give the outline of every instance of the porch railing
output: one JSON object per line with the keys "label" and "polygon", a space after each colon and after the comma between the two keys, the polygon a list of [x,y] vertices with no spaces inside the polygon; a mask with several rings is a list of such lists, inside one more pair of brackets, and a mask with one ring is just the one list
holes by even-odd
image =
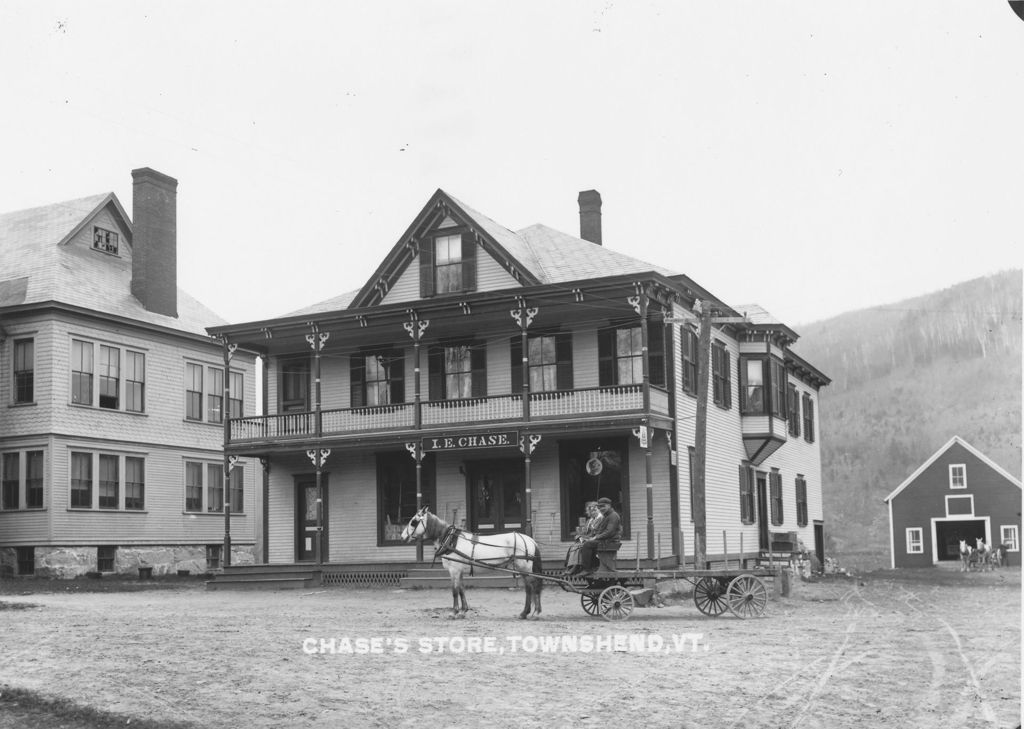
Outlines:
{"label": "porch railing", "polygon": [[[530,395],[531,419],[582,416],[606,413],[640,412],[643,406],[642,385],[623,385],[562,391],[534,393]],[[425,427],[522,420],[523,404],[521,394],[422,402],[421,423]],[[321,411],[322,432],[326,435],[412,429],[415,423],[414,403],[353,408],[327,409]],[[311,411],[231,419],[229,425],[231,441],[273,440],[310,436],[316,433],[316,414]],[[651,387],[651,409],[654,414],[668,415],[668,393],[660,388]]]}

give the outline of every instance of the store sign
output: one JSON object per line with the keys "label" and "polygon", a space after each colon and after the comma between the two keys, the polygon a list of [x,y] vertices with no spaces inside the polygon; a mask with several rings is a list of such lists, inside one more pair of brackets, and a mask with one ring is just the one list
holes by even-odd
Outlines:
{"label": "store sign", "polygon": [[519,443],[519,431],[500,431],[438,437],[430,437],[422,439],[422,450],[427,451],[456,450],[485,448],[518,447]]}

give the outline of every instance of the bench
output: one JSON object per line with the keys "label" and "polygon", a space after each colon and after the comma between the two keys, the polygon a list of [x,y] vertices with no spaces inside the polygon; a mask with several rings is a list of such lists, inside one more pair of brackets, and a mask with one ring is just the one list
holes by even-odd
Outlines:
{"label": "bench", "polygon": [[596,550],[596,554],[599,564],[598,571],[609,572],[613,572],[617,571],[616,564],[616,556],[621,546],[621,543],[614,545],[603,544],[598,546]]}

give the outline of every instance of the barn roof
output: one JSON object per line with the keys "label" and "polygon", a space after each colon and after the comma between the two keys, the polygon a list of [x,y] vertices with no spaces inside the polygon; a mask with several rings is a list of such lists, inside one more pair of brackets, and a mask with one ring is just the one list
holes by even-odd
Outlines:
{"label": "barn roof", "polygon": [[948,442],[939,449],[894,490],[882,502],[888,503],[912,483],[929,467],[936,461],[951,447],[955,444],[959,444],[1018,488],[1022,488],[1021,482],[985,455],[958,436],[953,436]]}

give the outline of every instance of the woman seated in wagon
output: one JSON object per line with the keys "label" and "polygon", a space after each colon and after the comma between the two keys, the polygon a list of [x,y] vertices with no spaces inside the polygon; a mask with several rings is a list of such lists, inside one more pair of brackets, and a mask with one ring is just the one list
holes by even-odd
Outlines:
{"label": "woman seated in wagon", "polygon": [[[597,551],[616,552],[621,545],[622,526],[620,516],[613,510],[611,500],[606,497],[597,500],[596,507],[599,513],[599,518],[588,523],[588,529],[593,522],[593,531],[589,534],[585,534],[576,553],[576,564],[569,569],[566,576],[589,576],[596,571],[595,559]],[[570,549],[570,555],[574,550]]]}

